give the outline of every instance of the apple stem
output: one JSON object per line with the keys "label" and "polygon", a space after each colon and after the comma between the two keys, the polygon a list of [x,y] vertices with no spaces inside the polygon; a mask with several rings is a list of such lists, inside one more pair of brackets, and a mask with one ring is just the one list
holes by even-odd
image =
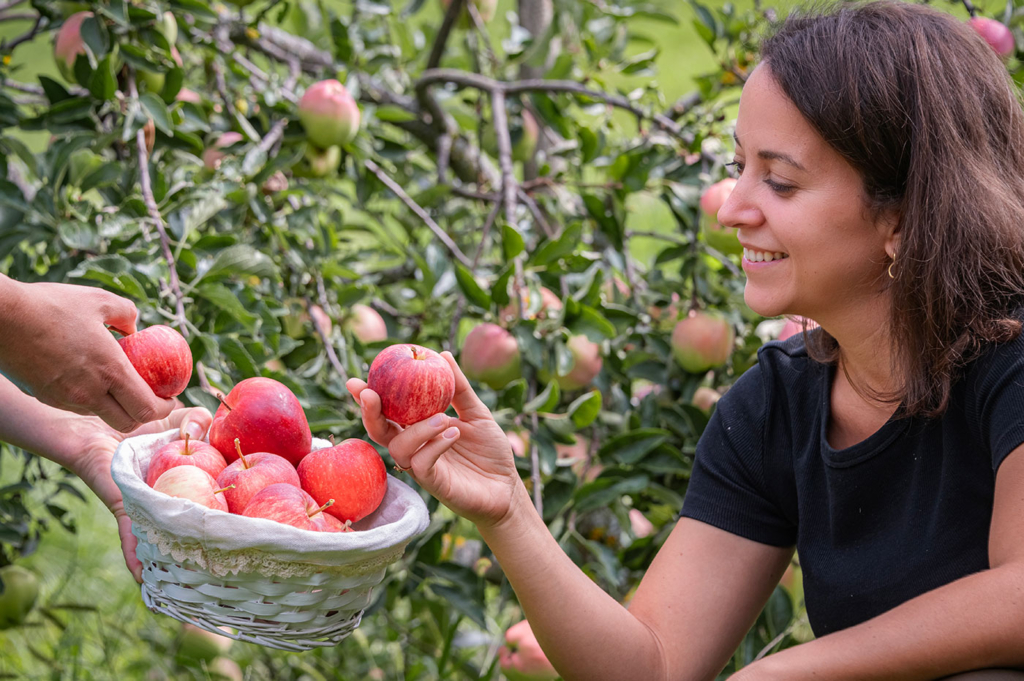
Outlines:
{"label": "apple stem", "polygon": [[244,456],[241,447],[239,438],[235,438],[234,442],[236,450],[239,456],[243,463],[243,468],[247,469],[251,468]]}
{"label": "apple stem", "polygon": [[333,433],[330,433],[328,438],[332,445],[333,447],[335,444],[335,437]]}
{"label": "apple stem", "polygon": [[185,442],[184,455],[187,455],[186,456],[191,454],[189,450],[189,444],[190,434],[186,431],[184,438]]}
{"label": "apple stem", "polygon": [[230,412],[233,409],[228,404],[225,397],[223,393],[217,392],[216,396],[219,402]]}
{"label": "apple stem", "polygon": [[325,509],[329,507],[335,503],[335,499],[329,499],[327,503],[326,503],[318,509],[312,514],[310,514],[310,518],[314,516],[318,513],[322,513]]}
{"label": "apple stem", "polygon": [[225,491],[231,489],[233,489],[237,486],[234,484],[228,486],[214,491],[214,494],[217,494],[225,492]]}

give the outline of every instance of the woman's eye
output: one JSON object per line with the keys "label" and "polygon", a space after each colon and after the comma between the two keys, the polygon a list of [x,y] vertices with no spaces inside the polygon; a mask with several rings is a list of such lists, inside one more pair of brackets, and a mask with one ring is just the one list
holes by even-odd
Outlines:
{"label": "woman's eye", "polygon": [[730,174],[737,177],[742,174],[744,166],[743,164],[737,161],[733,161],[735,162],[726,163],[725,167],[731,170]]}
{"label": "woman's eye", "polygon": [[787,193],[795,189],[795,187],[791,185],[787,185],[778,183],[766,177],[765,182],[773,191],[781,194],[783,193]]}

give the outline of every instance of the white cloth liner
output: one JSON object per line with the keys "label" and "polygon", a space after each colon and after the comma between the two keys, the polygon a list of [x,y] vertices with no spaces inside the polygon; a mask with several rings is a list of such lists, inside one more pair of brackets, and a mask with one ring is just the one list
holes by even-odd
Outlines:
{"label": "white cloth liner", "polygon": [[[133,522],[135,535],[146,538],[163,553],[179,561],[189,561],[213,575],[252,572],[283,577],[303,576],[322,572],[357,575],[373,572],[400,558],[407,544],[429,525],[429,514],[423,500],[411,487],[389,475],[386,496],[377,511],[353,525],[355,532],[333,533],[308,531],[266,519],[248,517],[207,508],[189,500],[171,497],[154,490],[144,483],[150,460],[160,447],[179,438],[179,431],[173,430],[162,433],[128,438],[119,445],[112,459],[111,473],[123,496],[125,510]],[[313,439],[313,450],[332,446],[327,440]]]}

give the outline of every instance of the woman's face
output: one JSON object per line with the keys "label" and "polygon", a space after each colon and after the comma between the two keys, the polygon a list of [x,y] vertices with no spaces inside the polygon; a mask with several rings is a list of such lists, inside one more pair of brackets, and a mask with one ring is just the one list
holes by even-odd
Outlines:
{"label": "woman's face", "polygon": [[779,87],[764,64],[753,71],[742,92],[736,128],[736,160],[740,180],[717,215],[721,225],[738,228],[738,236],[744,250],[742,264],[747,276],[744,301],[756,312],[767,317],[793,313],[823,322],[845,312],[859,314],[858,307],[883,304],[882,282],[894,244],[891,240],[892,220],[874,220],[866,205],[862,179],[856,170],[820,137]]}

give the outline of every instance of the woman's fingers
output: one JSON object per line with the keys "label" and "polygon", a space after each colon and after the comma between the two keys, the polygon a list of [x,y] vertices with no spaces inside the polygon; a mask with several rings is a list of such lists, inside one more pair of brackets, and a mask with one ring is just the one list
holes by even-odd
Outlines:
{"label": "woman's fingers", "polygon": [[137,583],[142,584],[142,573],[143,567],[136,554],[137,544],[137,539],[131,531],[131,519],[124,513],[123,509],[115,513],[118,528],[118,532],[126,565]]}
{"label": "woman's fingers", "polygon": [[381,445],[389,447],[393,439],[401,433],[402,429],[392,422],[386,419],[382,413],[380,398],[373,390],[365,389],[360,392],[361,414],[364,426],[370,438]]}
{"label": "woman's fingers", "polygon": [[425,443],[413,454],[409,462],[402,467],[411,467],[413,475],[418,478],[428,478],[434,466],[440,457],[452,447],[458,440],[461,434],[457,426],[449,425],[441,433]]}
{"label": "woman's fingers", "polygon": [[359,378],[351,378],[346,382],[346,386],[356,403],[361,405],[360,394],[363,390],[367,388],[367,383]]}
{"label": "woman's fingers", "polygon": [[[397,464],[404,468],[408,468],[413,457],[426,443],[449,429],[453,429],[457,432],[457,420],[450,417],[443,413],[439,413],[415,424],[410,425],[392,439],[388,447],[389,452]],[[448,438],[450,444],[456,438]]]}

